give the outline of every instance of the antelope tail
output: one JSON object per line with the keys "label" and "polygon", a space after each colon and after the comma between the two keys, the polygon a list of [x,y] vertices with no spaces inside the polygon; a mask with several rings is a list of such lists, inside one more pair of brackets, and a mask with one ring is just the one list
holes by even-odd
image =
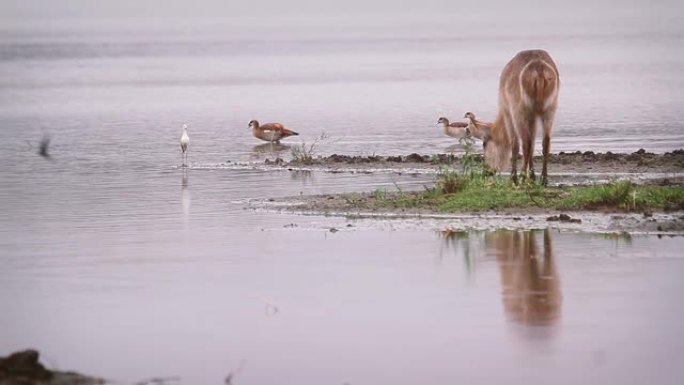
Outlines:
{"label": "antelope tail", "polygon": [[555,70],[550,64],[543,60],[534,60],[527,64],[522,71],[520,76],[521,90],[524,94],[523,100],[531,107],[540,112],[544,110],[549,102],[557,91],[558,83],[558,78]]}

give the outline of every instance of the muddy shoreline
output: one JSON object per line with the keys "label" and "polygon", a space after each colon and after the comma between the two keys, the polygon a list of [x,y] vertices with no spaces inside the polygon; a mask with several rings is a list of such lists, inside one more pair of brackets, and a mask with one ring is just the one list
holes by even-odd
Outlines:
{"label": "muddy shoreline", "polygon": [[[572,211],[562,211],[530,207],[483,211],[444,212],[429,208],[406,208],[374,205],[371,190],[352,193],[288,197],[250,203],[251,208],[315,215],[340,216],[351,218],[433,218],[452,219],[462,227],[468,227],[468,218],[473,218],[480,228],[512,227],[535,228],[550,226],[586,231],[618,231],[660,234],[684,234],[684,211],[679,210],[671,211],[629,213],[616,210]],[[684,186],[684,149],[662,154],[649,153],[641,149],[629,154],[582,152],[552,154],[550,158],[549,173],[554,185],[576,185],[584,173],[602,176],[599,180],[622,178],[629,179],[641,184],[651,184],[663,186]],[[330,172],[360,171],[381,169],[399,173],[409,170],[428,169],[438,170],[448,164],[458,169],[462,158],[444,154],[432,155],[409,154],[405,156],[354,156],[334,154],[330,156],[316,158],[306,165],[295,162],[286,162],[281,159],[275,161],[265,160],[267,164],[295,171],[303,167]],[[405,192],[387,191],[384,196],[390,200]],[[535,163],[541,163],[541,157],[535,157]]]}
{"label": "muddy shoreline", "polygon": [[[640,149],[631,153],[596,153],[592,151],[580,152],[562,152],[549,155],[549,173],[659,173],[684,173],[684,149],[677,150],[661,154],[652,153]],[[381,156],[377,155],[365,156],[337,154],[314,157],[305,161],[292,160],[288,161],[279,157],[272,159],[268,158],[264,160],[264,165],[296,169],[304,168],[323,169],[331,171],[349,169],[406,169],[410,170],[423,169],[432,169],[437,170],[441,167],[450,166],[457,168],[461,167],[462,156],[450,154],[422,154],[412,153],[405,155]],[[534,159],[535,169],[541,170],[542,157],[537,155]],[[477,161],[482,161],[482,154],[473,155]]]}
{"label": "muddy shoreline", "polygon": [[586,211],[543,209],[534,207],[471,211],[445,212],[423,208],[375,207],[360,202],[372,200],[371,193],[351,193],[353,194],[299,196],[251,202],[249,207],[254,210],[263,210],[284,213],[296,213],[306,215],[320,215],[346,218],[350,223],[359,220],[394,220],[422,222],[429,221],[435,223],[435,230],[447,227],[464,230],[528,229],[539,229],[549,227],[561,230],[606,233],[624,233],[666,235],[684,235],[684,211],[660,211],[626,212],[616,210]]}

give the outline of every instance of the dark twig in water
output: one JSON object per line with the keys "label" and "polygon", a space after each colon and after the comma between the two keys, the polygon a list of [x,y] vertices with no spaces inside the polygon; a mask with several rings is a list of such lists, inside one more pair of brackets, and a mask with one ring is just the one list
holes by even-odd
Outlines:
{"label": "dark twig in water", "polygon": [[50,143],[50,138],[48,135],[44,135],[41,141],[39,146],[39,150],[38,154],[46,158],[50,158],[50,156],[48,152],[48,148]]}
{"label": "dark twig in water", "polygon": [[241,360],[237,368],[228,374],[223,382],[227,385],[234,385],[233,380],[242,370],[246,361],[245,359]]}

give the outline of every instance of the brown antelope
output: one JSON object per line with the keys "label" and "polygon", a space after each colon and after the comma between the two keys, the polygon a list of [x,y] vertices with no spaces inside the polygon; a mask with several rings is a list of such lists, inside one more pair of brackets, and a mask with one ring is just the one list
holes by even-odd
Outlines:
{"label": "brown antelope", "polygon": [[253,120],[249,122],[249,126],[252,130],[253,135],[257,138],[265,141],[274,143],[278,143],[280,139],[295,135],[299,135],[298,133],[293,131],[286,128],[280,123],[267,123],[260,126],[258,120]]}
{"label": "brown antelope", "polygon": [[485,151],[485,159],[490,167],[499,170],[505,167],[509,159],[512,161],[511,179],[517,184],[517,162],[521,141],[523,153],[522,173],[528,173],[530,178],[534,180],[533,155],[537,121],[541,121],[543,132],[543,151],[542,184],[547,185],[547,162],[550,149],[551,132],[558,102],[558,95],[560,84],[558,69],[549,54],[543,50],[530,50],[520,52],[505,66],[500,77],[499,100],[499,109],[496,120],[491,127],[483,127],[481,134],[488,145]]}

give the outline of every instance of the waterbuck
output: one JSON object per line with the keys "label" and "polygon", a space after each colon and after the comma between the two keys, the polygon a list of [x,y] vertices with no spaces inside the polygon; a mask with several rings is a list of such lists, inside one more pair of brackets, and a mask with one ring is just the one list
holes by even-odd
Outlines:
{"label": "waterbuck", "polygon": [[486,146],[485,151],[485,159],[488,165],[497,170],[504,169],[510,158],[512,163],[511,179],[517,184],[517,162],[521,141],[523,153],[522,173],[527,173],[531,179],[535,179],[533,164],[534,141],[536,136],[536,128],[539,121],[543,129],[543,151],[542,184],[547,185],[547,162],[550,149],[551,132],[558,103],[558,95],[560,84],[558,69],[550,55],[545,50],[529,50],[520,52],[512,58],[504,68],[500,77],[499,100],[499,108],[496,120],[492,125],[479,127]]}

